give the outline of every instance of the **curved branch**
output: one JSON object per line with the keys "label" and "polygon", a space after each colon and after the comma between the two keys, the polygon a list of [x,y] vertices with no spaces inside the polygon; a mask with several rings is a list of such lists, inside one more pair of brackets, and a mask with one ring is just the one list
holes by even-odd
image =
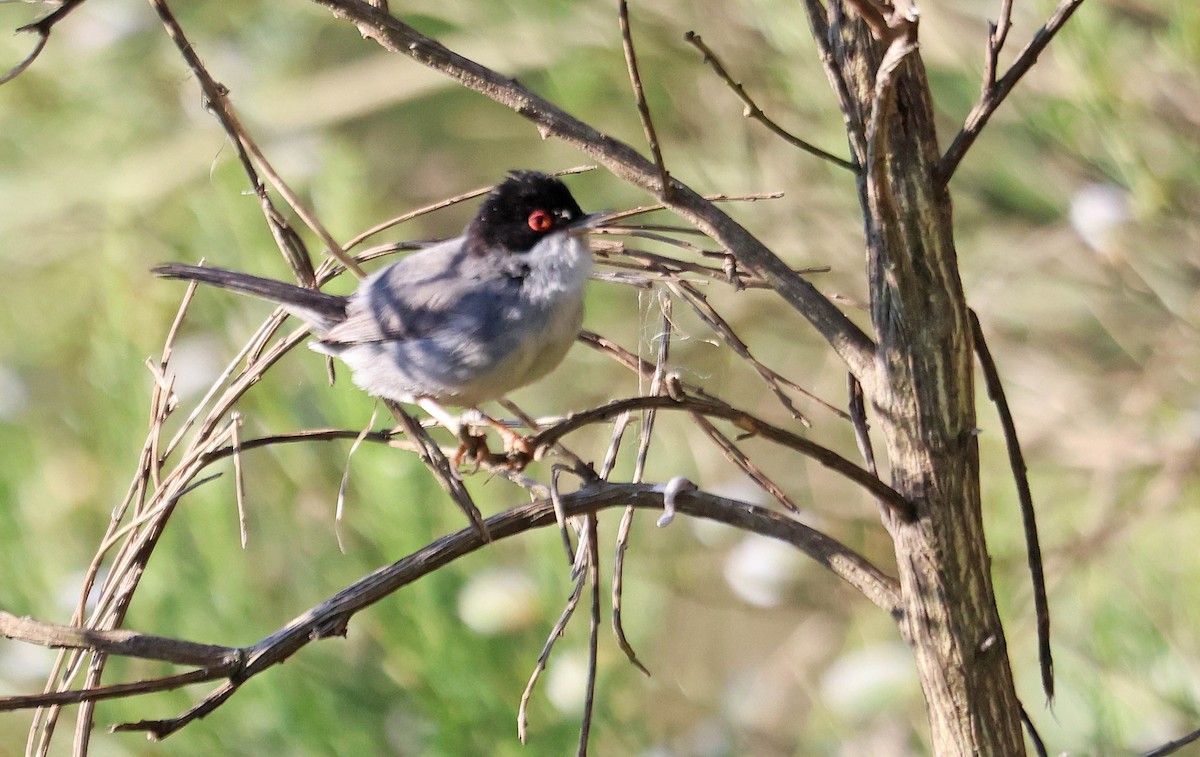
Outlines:
{"label": "curved branch", "polygon": [[[361,0],[313,0],[338,16],[355,23],[360,32],[390,51],[404,54],[513,110],[533,123],[544,137],[558,137],[596,160],[622,179],[658,196],[661,178],[656,165],[627,144],[598,131],[539,96],[515,80],[473,62],[420,33],[398,19]],[[748,231],[712,203],[676,179],[672,178],[662,202],[736,256],[740,264],[766,281],[821,334],[871,394],[875,384],[875,346],[871,339],[830,301]]]}
{"label": "curved branch", "polygon": [[[154,658],[195,664],[195,649],[212,650],[218,659],[235,659],[239,662],[234,672],[219,668],[232,679],[217,689],[192,711],[172,720],[150,721],[119,726],[119,730],[144,730],[161,739],[224,702],[246,680],[282,662],[313,641],[344,634],[349,619],[359,611],[387,597],[400,588],[485,545],[484,537],[473,527],[443,537],[395,563],[376,570],[248,648],[234,649],[185,644],[184,652],[173,652],[161,645],[181,643],[125,630],[122,643],[139,645],[144,657],[152,649]],[[898,582],[856,552],[832,538],[795,520],[761,507],[699,491],[678,492],[674,500],[678,512],[723,523],[789,543],[860,591],[866,598],[898,620],[902,611]],[[663,505],[663,485],[594,482],[578,491],[560,496],[560,502],[567,516],[581,515],[620,505],[659,510]],[[553,504],[547,498],[494,515],[485,522],[493,541],[556,524]],[[78,702],[122,695],[114,686],[54,694]],[[36,697],[0,698],[0,711],[36,706]],[[181,675],[159,679],[160,688],[177,688]],[[129,694],[153,691],[153,682],[139,682]],[[31,633],[21,636],[22,640],[45,644]],[[205,680],[200,672],[188,681]],[[109,647],[109,654],[121,654],[120,649]]]}
{"label": "curved branch", "polygon": [[915,515],[912,505],[897,492],[874,475],[833,451],[803,437],[770,424],[750,414],[709,397],[701,398],[676,393],[676,395],[643,396],[614,401],[573,415],[533,436],[530,441],[534,448],[555,444],[564,436],[587,425],[607,420],[628,411],[650,409],[675,409],[725,419],[749,434],[757,435],[787,447],[813,459],[865,488],[902,517],[911,520]]}

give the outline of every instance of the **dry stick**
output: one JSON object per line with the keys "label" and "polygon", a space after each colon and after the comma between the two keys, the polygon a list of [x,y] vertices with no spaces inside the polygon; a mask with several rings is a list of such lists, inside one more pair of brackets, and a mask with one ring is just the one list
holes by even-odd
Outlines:
{"label": "dry stick", "polygon": [[[236,650],[227,647],[197,643],[143,634],[123,629],[109,630],[87,629],[72,625],[61,625],[38,621],[28,617],[18,617],[0,609],[0,637],[48,648],[81,649],[127,657],[206,667],[219,667],[236,661]],[[10,707],[6,704],[2,709],[18,709],[30,706]]]}
{"label": "dry stick", "polygon": [[[557,136],[592,157],[622,179],[653,193],[661,186],[655,165],[628,145],[602,133],[575,118],[511,78],[469,60],[361,0],[313,0],[339,17],[352,21],[360,31],[389,50],[412,57],[419,62],[504,105],[531,121],[544,137]],[[739,264],[767,281],[789,305],[809,321],[862,381],[869,394],[875,388],[875,345],[865,333],[810,283],[794,273],[787,264],[723,211],[674,178],[666,205],[737,257]]]}
{"label": "dry stick", "polygon": [[[673,291],[690,305],[699,317],[739,356],[751,366],[791,416],[807,428],[811,428],[811,422],[796,407],[789,396],[783,390],[777,378],[778,374],[764,365],[751,354],[748,346],[737,335],[728,323],[696,288],[687,282],[680,281],[667,284]],[[824,406],[837,412],[836,408],[805,390],[805,395],[819,402]]]}
{"label": "dry stick", "polygon": [[1175,753],[1180,749],[1200,739],[1200,728],[1176,740],[1171,741],[1159,747],[1141,754],[1141,757],[1164,757]]}
{"label": "dry stick", "polygon": [[595,513],[589,513],[586,517],[588,557],[588,580],[591,585],[590,619],[586,690],[584,706],[581,722],[579,746],[577,752],[578,757],[586,757],[591,727],[594,712],[598,662],[598,643],[601,621],[598,531],[598,521]]}
{"label": "dry stick", "polygon": [[[603,258],[596,262],[613,267],[636,270],[649,274],[665,275],[664,271],[671,274],[684,273],[700,275],[716,280],[726,280],[725,272],[721,269],[642,250],[631,248],[620,242],[598,242],[596,252],[605,257],[615,255],[628,258],[630,262],[626,262]],[[746,274],[742,274],[741,286],[763,288],[763,283],[755,280],[745,281]]]}
{"label": "dry stick", "polygon": [[535,447],[555,443],[565,435],[592,423],[601,422],[628,410],[663,408],[692,412],[728,420],[741,430],[785,446],[814,459],[865,488],[880,499],[902,517],[911,520],[915,515],[913,506],[896,491],[862,468],[833,451],[795,434],[767,423],[756,417],[711,397],[700,398],[681,393],[675,396],[637,397],[613,401],[589,410],[574,414],[534,436],[531,442]]}
{"label": "dry stick", "polygon": [[432,473],[477,530],[485,541],[490,541],[486,525],[476,504],[441,449],[432,439],[426,430],[406,411],[397,403],[391,400],[383,401],[404,430],[409,439],[418,445],[418,454],[422,462]]}
{"label": "dry stick", "polygon": [[[816,44],[821,62],[831,86],[837,96],[839,108],[846,122],[846,133],[852,155],[851,161],[861,167],[866,159],[865,129],[857,104],[857,100],[851,95],[849,85],[844,77],[838,60],[831,45],[830,28],[825,5],[819,0],[803,0],[810,23],[811,34]],[[834,3],[829,6],[828,12],[833,14],[839,13],[840,4]]]}
{"label": "dry stick", "polygon": [[972,329],[976,353],[979,359],[989,397],[995,405],[1003,430],[1010,464],[1016,485],[1022,518],[1027,551],[1027,559],[1031,577],[1036,618],[1042,686],[1047,699],[1052,702],[1054,697],[1054,677],[1050,641],[1050,617],[1042,556],[1032,496],[1027,475],[1027,468],[1021,449],[1015,425],[995,362],[988,348],[977,314],[969,308],[968,313]]}
{"label": "dry stick", "polygon": [[[201,683],[227,677],[237,671],[238,663],[222,667],[203,668],[171,676],[128,683],[94,687],[82,690],[49,691],[41,694],[6,697],[0,700],[0,711],[28,709],[33,707],[46,708],[57,708],[86,701],[98,701],[106,699],[122,699],[143,694],[172,690],[197,683]],[[41,745],[28,747],[31,751]]]}
{"label": "dry stick", "polygon": [[[1078,7],[1082,4],[1083,0],[1061,0],[1054,12],[1021,52],[1005,74],[991,86],[985,85],[979,100],[968,115],[964,124],[943,156],[938,167],[937,178],[943,184],[948,183],[963,158],[975,141],[994,112],[1011,92],[1022,76],[1028,72],[1042,52]],[[996,45],[993,35],[989,35],[989,48]],[[998,44],[1003,44],[1002,37]]]}
{"label": "dry stick", "polygon": [[[161,464],[158,454],[162,425],[175,407],[175,399],[172,391],[173,381],[156,381],[152,383],[149,428],[133,481],[124,499],[111,513],[104,542],[114,538],[120,531],[120,524],[132,504],[139,511],[145,504],[145,497],[150,481],[157,489]],[[31,722],[27,744],[27,752],[33,754],[46,754],[60,711],[59,707],[52,707],[48,712],[40,707]],[[196,287],[189,285],[186,290],[165,340],[159,363],[154,373],[160,377],[166,371],[180,327],[193,300]],[[60,689],[73,679],[84,659],[84,654],[59,654],[47,677],[46,692]],[[86,607],[108,547],[102,547],[94,557],[85,574],[78,601],[71,622],[79,625],[84,622]],[[106,588],[113,586],[111,572],[104,582]]]}
{"label": "dry stick", "polygon": [[684,34],[684,40],[695,47],[703,54],[703,59],[726,84],[744,105],[743,116],[758,121],[789,144],[825,161],[855,173],[859,173],[859,167],[853,163],[820,148],[788,132],[767,116],[745,90],[742,84],[733,79],[711,48],[695,32],[689,31]]}
{"label": "dry stick", "polygon": [[562,635],[580,600],[586,580],[586,575],[578,575],[575,580],[575,586],[544,645],[521,697],[518,709],[517,721],[518,737],[522,744],[527,743],[528,729],[528,704],[541,673],[545,670],[551,652],[558,638]]}
{"label": "dry stick", "polygon": [[1038,757],[1049,757],[1044,743],[1032,720],[1029,716],[1023,705],[1020,706],[1020,717],[1027,734],[1033,744]]}
{"label": "dry stick", "polygon": [[847,374],[849,401],[849,414],[855,434],[856,443],[870,473],[878,477],[877,466],[872,444],[869,435],[869,425],[866,416],[864,397],[861,385],[852,374]]}
{"label": "dry stick", "polygon": [[[391,565],[380,568],[253,645],[228,652],[242,661],[232,681],[215,690],[201,704],[180,718],[127,725],[120,730],[146,730],[161,738],[202,714],[213,711],[246,680],[283,661],[313,641],[344,634],[348,620],[359,611],[383,599],[408,584],[487,544],[475,528],[467,528],[446,536]],[[859,590],[869,600],[897,619],[902,611],[898,583],[859,554],[825,534],[765,508],[699,491],[678,492],[675,503],[680,513],[716,521],[789,543]],[[662,509],[664,487],[644,484],[617,484],[596,480],[583,489],[563,496],[563,505],[570,517],[628,504],[643,508]],[[552,526],[555,518],[551,503],[544,499],[489,517],[487,526],[494,539],[506,538],[537,528]],[[139,649],[139,657],[153,652],[156,658],[183,663],[194,658],[196,647],[188,647],[182,653],[156,643],[156,638],[125,630],[124,643]],[[96,691],[77,691],[75,701],[83,702],[108,695]],[[9,701],[0,697],[0,710]]]}
{"label": "dry stick", "polygon": [[[869,434],[869,424],[867,420],[863,391],[861,386],[852,374],[847,373],[849,401],[849,412],[855,436],[857,446],[869,472],[878,478],[879,474],[871,440]],[[882,516],[886,516],[887,508],[886,504],[877,498],[876,502]],[[892,522],[890,518],[883,517],[882,521],[886,527],[890,527]]]}
{"label": "dry stick", "polygon": [[[170,457],[193,427],[200,415],[242,363],[247,360],[247,366],[243,367],[243,372],[249,369],[249,364],[255,361],[248,358],[259,344],[270,338],[282,324],[286,316],[285,311],[277,309],[259,328],[242,349],[230,360],[222,371],[213,381],[209,389],[188,415],[178,430],[168,443],[161,455],[162,460]],[[297,343],[307,335],[307,328],[294,334]]]}
{"label": "dry stick", "polygon": [[28,69],[41,53],[47,44],[53,27],[75,8],[82,4],[83,0],[64,0],[59,7],[39,20],[18,28],[16,32],[35,32],[38,38],[33,49],[23,60],[0,77],[0,86],[14,79]]}
{"label": "dry stick", "polygon": [[[319,223],[314,225],[311,216],[279,178],[240,122],[228,97],[229,91],[225,86],[215,81],[200,59],[164,0],[150,0],[168,35],[176,45],[187,66],[197,78],[208,105],[232,143],[257,197],[273,237],[297,279],[305,286],[313,286],[314,280],[312,262],[300,238],[274,206],[255,168],[255,162],[274,184],[296,212],[328,245],[332,240]],[[330,246],[331,252],[362,277],[362,271],[334,243]]]}
{"label": "dry stick", "polygon": [[[227,391],[222,403],[205,420],[195,440],[184,455],[184,461],[167,478],[154,495],[159,504],[139,513],[134,523],[120,530],[128,530],[142,524],[144,529],[131,535],[118,551],[105,582],[96,608],[87,623],[88,627],[117,627],[122,623],[129,604],[144,572],[145,567],[171,514],[182,494],[209,479],[190,485],[186,484],[200,469],[195,455],[202,455],[207,446],[223,444],[224,436],[212,437],[218,421],[261,374],[290,349],[306,334],[305,329],[287,339],[281,340],[257,363],[246,370]],[[74,754],[84,754],[93,728],[94,706],[85,701],[77,713]],[[96,654],[89,666],[85,688],[98,687],[105,664],[104,655]],[[43,729],[44,737],[37,754],[45,754],[49,747],[50,731]],[[103,554],[111,545],[102,544],[98,553]],[[152,431],[153,435],[161,432],[160,423]],[[75,675],[71,669],[63,680]]]}
{"label": "dry stick", "polygon": [[[722,193],[705,195],[701,198],[708,202],[716,203],[725,202],[756,202],[761,200],[778,199],[786,196],[783,191],[756,193],[733,195]],[[606,216],[608,223],[638,215],[669,209],[669,206],[663,203],[653,203],[648,205],[635,207],[630,209],[615,212]],[[680,233],[696,233],[703,234],[704,232],[697,229],[681,230]]]}
{"label": "dry stick", "polygon": [[997,23],[989,22],[989,32],[987,49],[985,56],[985,70],[981,88],[981,96],[987,93],[989,89],[995,86],[998,68],[998,59],[1011,27],[1012,0],[1001,0],[1001,9]]}
{"label": "dry stick", "polygon": [[624,53],[640,119],[655,164],[658,170],[661,197],[666,198],[671,189],[669,174],[666,167],[646,99],[637,64],[629,20],[627,0],[618,0],[618,18]]}
{"label": "dry stick", "polygon": [[235,501],[237,509],[241,548],[246,549],[248,542],[245,505],[245,488],[241,456],[240,430],[243,423],[243,418],[241,414],[235,411],[231,420],[231,446],[234,450],[233,461],[235,484]]}
{"label": "dry stick", "polygon": [[[633,666],[649,677],[650,671],[638,658],[626,635],[623,624],[623,584],[625,557],[629,545],[634,516],[634,507],[626,507],[619,524],[616,538],[613,575],[611,588],[612,614],[612,628],[619,647]],[[659,337],[659,347],[649,390],[650,395],[662,394],[670,351],[672,328],[670,298],[661,296],[663,290],[659,290],[662,321]],[[656,414],[655,410],[647,410],[641,430],[633,478],[633,483],[639,483],[643,480]],[[629,417],[627,412],[620,417]]]}
{"label": "dry stick", "polygon": [[693,421],[720,449],[724,457],[739,468],[756,483],[791,512],[799,512],[799,507],[784,491],[743,453],[732,440],[722,433],[702,415],[697,413],[688,414]]}

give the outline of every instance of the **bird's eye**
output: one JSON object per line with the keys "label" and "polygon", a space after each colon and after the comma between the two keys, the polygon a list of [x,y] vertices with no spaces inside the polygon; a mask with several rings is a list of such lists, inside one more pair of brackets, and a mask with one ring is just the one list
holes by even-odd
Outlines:
{"label": "bird's eye", "polygon": [[553,219],[549,213],[544,210],[539,209],[532,212],[529,216],[527,221],[529,228],[537,232],[544,232],[550,230],[553,225]]}

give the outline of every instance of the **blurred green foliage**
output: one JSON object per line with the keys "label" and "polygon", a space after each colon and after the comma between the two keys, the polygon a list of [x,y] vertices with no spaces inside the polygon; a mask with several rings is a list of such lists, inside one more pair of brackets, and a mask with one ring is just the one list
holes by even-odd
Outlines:
{"label": "blurred green foliage", "polygon": [[[1156,744],[1197,727],[1200,713],[1198,498],[1200,493],[1200,9],[1186,1],[1094,0],[1084,5],[968,155],[953,183],[963,280],[1000,364],[1026,448],[1046,551],[1059,689],[1053,713],[1041,708],[1032,607],[1013,489],[995,417],[981,394],[984,500],[998,595],[1020,693],[1052,751],[1102,755]],[[0,609],[65,622],[111,509],[125,493],[145,432],[150,375],[142,361],[159,352],[182,289],[146,273],[154,262],[198,260],[282,277],[283,266],[238,164],[182,62],[146,4],[93,0],[59,26],[39,61],[0,93],[0,572]],[[578,712],[546,693],[586,650],[586,624],[578,618],[558,647],[532,707],[531,747],[516,742],[514,718],[522,687],[571,586],[555,533],[495,545],[407,588],[352,620],[348,639],[319,643],[246,685],[227,706],[160,745],[104,731],[105,724],[179,714],[204,695],[201,688],[100,705],[96,754],[562,754],[574,749]],[[625,615],[632,641],[655,676],[646,680],[602,637],[596,754],[909,755],[928,751],[921,694],[890,620],[810,564],[790,569],[781,605],[759,609],[742,601],[725,580],[739,535],[686,523],[659,532],[640,518],[630,552]],[[275,165],[340,239],[413,207],[492,182],[512,167],[558,169],[585,161],[506,110],[381,50],[313,5],[248,1],[177,4],[181,23]],[[240,549],[229,475],[188,496],[170,524],[129,614],[130,628],[218,644],[250,644],[360,576],[461,525],[461,516],[409,454],[368,446],[353,457],[342,555],[333,530],[334,503],[350,445],[325,442],[247,453],[249,547]],[[671,172],[704,192],[786,191],[785,199],[735,207],[734,214],[794,265],[832,265],[820,287],[863,301],[860,225],[852,178],[791,149],[740,115],[740,105],[681,39],[685,30],[700,32],[771,117],[813,142],[842,151],[841,121],[795,2],[632,3],[642,73]],[[497,3],[393,3],[394,12],[468,57],[515,76],[614,137],[642,144],[610,4],[511,0]],[[343,380],[328,388],[320,358],[297,349],[243,400],[247,436],[320,426],[363,427],[373,404]],[[923,2],[921,40],[946,143],[977,95],[986,25],[999,3]],[[844,373],[797,317],[761,293],[712,292],[713,301],[769,365],[840,405]],[[746,448],[810,510],[804,516],[886,567],[891,547],[862,491],[750,441]],[[180,341],[175,367],[186,405],[267,315],[262,304],[201,291]],[[455,606],[471,577],[497,564],[524,571],[538,589],[533,621],[503,634],[481,635],[462,622]],[[675,360],[685,375],[762,414],[780,412],[759,383],[680,308]],[[561,413],[638,389],[633,378],[579,348],[556,374],[516,397],[537,413]],[[651,455],[651,480],[684,472],[711,488],[760,497],[679,419],[660,418],[665,433]],[[587,326],[647,354],[658,320],[645,297],[611,284],[593,284]],[[0,694],[39,691],[52,654],[8,642],[0,645]],[[648,200],[600,171],[569,180],[586,208],[627,207]],[[461,206],[389,231],[388,240],[456,234],[472,210]],[[811,403],[812,437],[854,456],[849,429]],[[1042,3],[1017,3],[1007,62],[1050,10]],[[504,481],[470,481],[490,513],[524,499]],[[0,754],[19,751],[28,715],[0,714]],[[108,681],[163,674],[161,666],[114,661]],[[0,24],[13,29],[45,11],[41,6],[4,4]],[[2,65],[20,60],[33,40],[24,34],[0,39]],[[577,447],[599,457],[606,437],[598,431]],[[607,546],[617,522],[609,513],[601,524]]]}

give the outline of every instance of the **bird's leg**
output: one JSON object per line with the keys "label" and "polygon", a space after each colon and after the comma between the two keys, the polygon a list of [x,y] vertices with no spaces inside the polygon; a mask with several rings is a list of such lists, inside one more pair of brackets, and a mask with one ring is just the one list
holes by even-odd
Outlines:
{"label": "bird's leg", "polygon": [[434,400],[430,398],[418,398],[416,403],[460,440],[460,447],[453,456],[451,461],[455,468],[459,467],[464,459],[483,460],[489,459],[493,456],[486,444],[486,436],[472,434],[467,425],[462,422],[461,416],[456,416]]}
{"label": "bird's leg", "polygon": [[504,438],[506,456],[509,462],[523,467],[533,456],[534,450],[528,438],[520,434],[507,425],[474,408],[484,423],[493,427]]}

